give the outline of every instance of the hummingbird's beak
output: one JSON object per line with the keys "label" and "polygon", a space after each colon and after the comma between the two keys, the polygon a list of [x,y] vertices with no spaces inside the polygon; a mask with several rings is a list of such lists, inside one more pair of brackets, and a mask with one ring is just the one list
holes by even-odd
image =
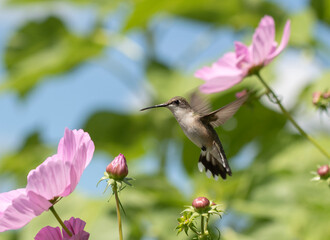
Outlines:
{"label": "hummingbird's beak", "polygon": [[169,105],[167,103],[163,103],[163,104],[156,105],[149,107],[147,107],[145,108],[139,110],[142,111],[149,109],[162,107],[166,107]]}

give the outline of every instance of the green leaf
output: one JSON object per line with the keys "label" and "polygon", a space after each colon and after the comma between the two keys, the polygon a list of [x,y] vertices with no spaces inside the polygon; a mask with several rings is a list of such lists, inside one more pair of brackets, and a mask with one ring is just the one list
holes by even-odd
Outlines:
{"label": "green leaf", "polygon": [[[318,185],[310,181],[311,177],[310,171],[316,167],[317,163],[321,162],[324,157],[314,147],[311,143],[306,140],[294,142],[291,146],[284,149],[268,160],[267,165],[258,161],[252,165],[248,171],[250,175],[263,180],[259,182],[254,182],[251,186],[251,192],[246,199],[237,199],[232,202],[232,207],[237,211],[252,215],[258,225],[253,225],[250,230],[250,236],[253,236],[260,231],[268,232],[269,224],[263,224],[265,221],[270,222],[275,226],[282,226],[283,239],[298,238],[303,238],[307,236],[312,236],[318,239],[327,239],[330,235],[330,231],[320,229],[327,229],[326,224],[326,219],[330,217],[330,212],[328,209],[328,200],[330,197],[330,193],[327,186]],[[330,138],[319,138],[318,141],[325,146],[330,144]],[[316,225],[309,225],[315,221]],[[292,233],[291,229],[298,229]],[[266,165],[262,170],[261,165]]]}
{"label": "green leaf", "polygon": [[239,28],[245,26],[257,25],[261,17],[263,17],[266,12],[276,18],[283,19],[283,10],[279,9],[277,5],[267,2],[248,0],[250,1],[236,0],[227,1],[205,0],[195,0],[188,3],[184,0],[168,1],[164,0],[160,0],[156,3],[152,0],[135,0],[133,4],[133,12],[132,14],[126,23],[124,30],[128,30],[134,28],[145,28],[154,16],[159,15],[162,13],[178,16],[195,20],[204,21],[217,24],[229,24]]}
{"label": "green leaf", "polygon": [[[46,3],[44,2],[51,4],[58,1],[54,0],[18,0],[9,0],[8,3],[9,4],[13,4],[22,5],[27,4],[25,5],[32,4],[44,3],[42,4]],[[87,0],[64,0],[61,2],[66,2],[70,4],[91,4],[91,2]],[[106,1],[104,0],[96,0],[92,2],[98,4],[106,4]],[[113,0],[110,2],[119,2],[119,0]]]}
{"label": "green leaf", "polygon": [[36,84],[48,76],[64,73],[72,69],[80,64],[84,61],[99,54],[104,46],[98,43],[104,38],[103,32],[95,31],[86,37],[77,36],[69,32],[66,27],[59,18],[53,17],[49,17],[44,20],[36,22],[28,22],[23,26],[12,36],[7,45],[4,58],[5,62],[5,66],[8,72],[8,76],[6,81],[0,85],[0,91],[12,89],[18,92],[21,96],[25,94]]}
{"label": "green leaf", "polygon": [[149,133],[149,129],[152,129],[152,123],[143,115],[137,115],[133,116],[117,114],[108,112],[100,112],[91,116],[89,120],[85,123],[84,129],[88,131],[99,150],[102,150],[108,152],[113,156],[123,153],[127,159],[135,158],[141,156],[146,153],[145,143],[144,141]]}
{"label": "green leaf", "polygon": [[319,19],[326,22],[326,23],[330,24],[330,2],[327,0],[311,0],[311,6],[315,12],[318,18]]}
{"label": "green leaf", "polygon": [[201,84],[201,80],[192,77],[188,77],[177,71],[173,70],[169,68],[163,64],[154,60],[151,60],[148,66],[147,70],[147,74],[149,81],[153,87],[156,92],[155,96],[158,103],[166,101],[175,96],[179,95],[188,98],[192,92]]}
{"label": "green leaf", "polygon": [[39,133],[35,132],[28,136],[23,145],[20,149],[3,157],[0,162],[0,174],[7,174],[12,177],[14,177],[18,185],[22,186],[26,185],[26,179],[29,172],[30,171],[35,168],[40,164],[48,157],[54,154],[56,150],[50,147],[43,144],[40,140]]}
{"label": "green leaf", "polygon": [[316,23],[316,19],[314,13],[309,9],[305,10],[296,14],[291,17],[291,26],[290,43],[294,45],[302,46],[306,46],[308,44],[312,43],[313,38],[314,24]]}

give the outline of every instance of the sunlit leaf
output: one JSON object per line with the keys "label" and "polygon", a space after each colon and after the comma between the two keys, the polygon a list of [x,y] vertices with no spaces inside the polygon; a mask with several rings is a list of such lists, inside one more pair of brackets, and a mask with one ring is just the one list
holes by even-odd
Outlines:
{"label": "sunlit leaf", "polygon": [[[126,24],[125,30],[138,27],[146,27],[148,22],[151,21],[154,16],[160,13],[170,14],[196,20],[204,21],[216,24],[229,24],[238,27],[252,25],[256,25],[260,19],[266,12],[276,18],[283,18],[283,11],[273,4],[268,2],[248,0],[250,1],[236,0],[229,1],[203,0],[192,1],[188,3],[183,0],[172,1],[160,0],[156,4],[151,0],[135,0],[133,3],[133,12]],[[238,17],[237,13],[241,13]]]}

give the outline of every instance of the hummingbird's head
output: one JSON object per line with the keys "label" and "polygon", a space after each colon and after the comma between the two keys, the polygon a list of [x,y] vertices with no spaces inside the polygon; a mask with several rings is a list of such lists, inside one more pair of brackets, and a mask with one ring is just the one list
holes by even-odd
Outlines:
{"label": "hummingbird's head", "polygon": [[172,112],[176,110],[177,109],[183,109],[190,108],[190,106],[186,99],[182,97],[177,97],[179,96],[171,98],[169,101],[168,101],[162,104],[156,105],[149,107],[144,108],[139,111],[142,111],[153,108],[166,107],[172,111]]}

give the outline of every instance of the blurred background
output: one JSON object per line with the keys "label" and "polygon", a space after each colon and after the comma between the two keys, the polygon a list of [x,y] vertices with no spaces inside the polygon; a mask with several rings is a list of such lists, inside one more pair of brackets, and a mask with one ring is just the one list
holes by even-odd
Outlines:
{"label": "blurred background", "polygon": [[[63,219],[78,217],[87,222],[86,231],[90,232],[92,239],[118,239],[115,203],[109,192],[103,194],[105,185],[96,186],[108,163],[121,152],[125,155],[129,165],[129,177],[135,178],[134,187],[125,189],[120,196],[127,213],[123,225],[125,239],[161,240],[174,239],[188,239],[183,233],[177,237],[175,229],[180,212],[197,196],[205,196],[222,205],[225,212],[222,219],[212,218],[212,229],[219,228],[223,239],[233,240],[280,239],[298,240],[302,239],[321,240],[330,239],[330,192],[328,186],[310,181],[318,166],[329,162],[309,141],[299,135],[274,104],[263,98],[242,107],[232,119],[217,129],[233,171],[233,176],[226,180],[213,181],[198,171],[197,164],[200,150],[187,139],[168,110],[159,109],[141,113],[140,108],[163,102],[176,95],[187,97],[202,81],[193,77],[195,70],[216,60],[226,52],[234,49],[234,40],[250,44],[252,35],[260,20],[266,14],[274,17],[276,24],[276,40],[280,41],[286,19],[292,20],[289,46],[261,73],[282,99],[283,103],[303,128],[329,151],[330,141],[330,126],[329,115],[317,111],[312,104],[312,92],[330,89],[330,2],[326,0],[270,0],[266,1],[248,0],[196,0],[192,1],[144,0],[117,1],[113,0],[65,0],[61,1],[29,0],[3,0],[0,5],[0,193],[25,186],[28,172],[54,153],[66,127],[88,131],[96,145],[94,158],[84,173],[76,191],[55,206]],[[1,233],[0,240],[31,240],[42,227],[58,225],[50,212],[45,212],[20,230]],[[235,99],[235,93],[245,88],[262,91],[262,87],[256,78],[250,77],[229,90],[209,96],[214,110]]]}

